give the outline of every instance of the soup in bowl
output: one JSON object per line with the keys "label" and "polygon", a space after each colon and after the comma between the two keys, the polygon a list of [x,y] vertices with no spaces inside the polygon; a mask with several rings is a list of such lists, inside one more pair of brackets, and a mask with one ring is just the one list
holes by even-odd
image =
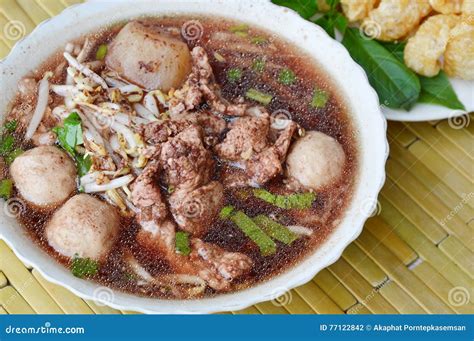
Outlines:
{"label": "soup in bowl", "polygon": [[[112,4],[86,4],[70,9],[42,26],[16,48],[1,66],[10,86],[1,108],[6,108],[2,132],[2,194],[6,200],[1,234],[23,260],[33,263],[47,278],[64,285],[84,297],[104,300],[101,290],[110,293],[105,301],[112,306],[151,312],[204,312],[235,309],[272,297],[310,279],[319,270],[337,259],[345,246],[359,234],[384,179],[383,168],[387,153],[384,121],[378,109],[377,99],[361,70],[350,59],[344,49],[316,27],[299,19],[296,14],[270,4],[253,5],[244,1],[238,4],[167,2],[144,17],[145,2],[131,7],[125,0]],[[68,19],[91,21],[107,12],[101,24],[72,30]],[[44,47],[39,41],[63,27],[66,35]],[[244,3],[252,13],[265,13],[265,22],[245,17]],[[41,50],[36,58],[23,55],[30,49]],[[287,23],[292,30],[281,29]]]}

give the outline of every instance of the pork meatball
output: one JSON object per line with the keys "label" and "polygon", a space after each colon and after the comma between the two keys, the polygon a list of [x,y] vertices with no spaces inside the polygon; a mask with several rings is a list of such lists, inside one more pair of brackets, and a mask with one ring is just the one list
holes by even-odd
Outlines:
{"label": "pork meatball", "polygon": [[141,22],[133,21],[124,26],[114,39],[109,48],[106,59],[107,66],[115,71],[124,78],[148,90],[160,89],[166,92],[172,88],[179,88],[191,71],[191,55],[188,46],[182,41],[166,33],[159,31],[156,27],[152,27]]}
{"label": "pork meatball", "polygon": [[318,190],[334,182],[341,176],[345,162],[345,154],[341,145],[333,138],[323,133],[315,131],[308,131],[304,137],[295,142],[287,158],[287,167],[289,177],[297,181],[303,186],[311,189]]}
{"label": "pork meatball", "polygon": [[41,146],[29,150],[17,157],[12,164],[10,168],[11,175],[17,189],[22,197],[33,205],[45,208],[55,208],[64,202],[76,189],[76,168],[74,162],[67,154],[56,147],[52,146]]}
{"label": "pork meatball", "polygon": [[47,225],[45,230],[45,234],[49,245],[62,255],[69,257],[78,256],[84,258],[90,258],[96,260],[100,260],[104,259],[111,249],[119,234],[120,222],[120,218],[117,210],[108,204],[96,198],[86,194],[79,194],[68,200],[53,216]]}

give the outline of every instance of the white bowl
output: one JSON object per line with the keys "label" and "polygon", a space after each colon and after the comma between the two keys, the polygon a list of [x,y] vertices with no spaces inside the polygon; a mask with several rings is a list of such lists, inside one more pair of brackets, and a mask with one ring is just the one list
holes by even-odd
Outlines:
{"label": "white bowl", "polygon": [[49,281],[62,285],[83,298],[96,300],[114,308],[132,310],[148,313],[207,313],[242,309],[258,302],[274,299],[284,292],[309,281],[322,269],[335,262],[344,250],[361,232],[365,221],[376,206],[378,194],[385,180],[384,166],[388,155],[388,146],[386,138],[386,122],[380,111],[377,95],[370,85],[362,68],[353,61],[342,45],[328,36],[321,28],[301,18],[294,12],[266,1],[243,0],[239,1],[207,0],[182,1],[178,0],[148,1],[115,0],[111,1],[94,1],[68,8],[59,15],[39,25],[32,33],[17,44],[6,59],[0,63],[1,78],[0,91],[0,112],[5,116],[6,110],[16,91],[17,82],[26,74],[50,56],[52,52],[63,48],[66,43],[94,30],[99,26],[143,15],[186,14],[214,15],[238,20],[264,28],[294,43],[319,62],[331,77],[350,110],[354,125],[358,133],[360,147],[359,164],[359,177],[352,200],[340,224],[321,246],[301,262],[286,272],[272,279],[245,290],[198,300],[165,300],[140,297],[102,287],[95,283],[77,278],[43,251],[29,238],[24,230],[6,210],[1,210],[0,235],[14,251],[21,260],[37,269]]}

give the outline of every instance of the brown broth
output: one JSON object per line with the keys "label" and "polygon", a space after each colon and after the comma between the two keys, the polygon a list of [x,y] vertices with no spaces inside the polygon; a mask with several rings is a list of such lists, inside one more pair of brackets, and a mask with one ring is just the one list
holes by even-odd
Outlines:
{"label": "brown broth", "polygon": [[[236,283],[235,290],[244,288],[288,270],[318,247],[336,227],[349,202],[357,177],[357,136],[350,119],[348,110],[336,89],[318,63],[291,44],[266,31],[250,27],[247,37],[241,37],[243,47],[248,46],[243,43],[256,36],[269,40],[263,45],[250,44],[252,50],[243,52],[234,41],[222,43],[211,38],[217,32],[229,34],[229,28],[241,23],[220,19],[199,18],[205,32],[201,39],[190,44],[190,48],[198,44],[206,49],[217,81],[225,98],[232,101],[242,97],[250,87],[273,95],[274,99],[267,108],[270,113],[282,109],[291,113],[291,117],[306,130],[317,130],[336,138],[344,149],[347,160],[342,178],[331,186],[317,193],[317,198],[311,209],[286,211],[249,196],[243,200],[237,189],[226,189],[225,196],[226,203],[244,211],[250,216],[262,214],[279,216],[281,222],[288,225],[303,221],[315,231],[310,238],[300,238],[290,246],[278,242],[277,252],[271,256],[263,257],[256,246],[231,222],[218,219],[210,223],[212,227],[202,240],[214,243],[230,251],[243,252],[253,259],[254,266],[250,274]],[[168,298],[172,297],[165,291],[140,288],[123,268],[123,249],[129,249],[141,264],[153,275],[170,272],[166,261],[150,250],[143,250],[134,240],[139,227],[133,220],[124,218],[122,222],[121,235],[105,263],[101,265],[99,273],[92,279],[109,286],[124,291],[146,296]],[[44,237],[44,227],[51,215],[36,211],[28,206],[19,219],[36,243],[65,266],[70,266],[70,259],[61,256],[50,247]],[[175,27],[180,29],[183,23],[193,18],[185,17],[169,18],[144,18],[148,24],[161,28]],[[111,40],[124,24],[119,24],[101,30],[90,35],[98,45]],[[329,102],[324,108],[314,109],[309,105],[315,87],[330,92]],[[46,70],[55,70],[63,61],[58,51],[40,68],[33,73],[38,80]],[[290,68],[296,75],[298,81],[288,87],[277,82],[279,70],[283,68]],[[227,81],[227,70],[237,67],[243,70],[242,81],[235,83]],[[283,192],[282,186],[283,176],[272,181],[265,187],[275,193]],[[261,73],[253,71],[252,66],[257,58],[265,58],[268,69]],[[215,51],[224,57],[224,62],[215,59]],[[59,84],[65,80],[58,76],[53,82]],[[216,294],[211,288],[204,295]],[[15,100],[13,106],[22,104]],[[220,177],[217,169],[216,178]]]}

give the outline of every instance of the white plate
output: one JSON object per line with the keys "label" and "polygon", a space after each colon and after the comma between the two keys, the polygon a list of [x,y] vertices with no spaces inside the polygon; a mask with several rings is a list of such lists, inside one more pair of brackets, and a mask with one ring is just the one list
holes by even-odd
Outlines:
{"label": "white plate", "polygon": [[137,296],[103,287],[96,283],[74,277],[69,270],[59,264],[36,245],[13,217],[15,208],[22,203],[12,201],[5,203],[0,211],[0,237],[5,240],[21,260],[35,267],[47,280],[62,285],[83,298],[98,301],[118,309],[126,309],[149,313],[199,313],[238,310],[259,302],[274,299],[288,290],[310,281],[318,272],[336,261],[346,247],[361,233],[364,223],[376,206],[378,194],[385,180],[385,164],[388,154],[388,146],[386,136],[386,121],[381,113],[376,94],[369,84],[366,75],[360,66],[354,63],[343,46],[331,38],[319,27],[301,18],[293,11],[274,5],[267,1],[243,0],[236,1],[212,0],[162,0],[158,1],[144,0],[91,1],[67,9],[59,15],[38,26],[31,34],[17,44],[6,59],[0,62],[0,122],[8,111],[7,106],[15,94],[18,81],[42,62],[54,51],[64,48],[65,44],[101,26],[142,15],[203,14],[231,18],[264,28],[297,45],[321,65],[332,79],[349,109],[359,142],[359,174],[352,200],[340,223],[321,246],[301,262],[282,274],[248,289],[237,292],[188,301],[155,299]]}
{"label": "white plate", "polygon": [[436,105],[417,103],[409,112],[402,109],[398,110],[382,106],[382,111],[388,120],[399,121],[410,121],[414,122],[421,121],[432,121],[444,119],[448,119],[463,115],[474,110],[474,81],[470,81],[450,78],[452,86],[460,101],[464,104],[466,111],[450,109],[442,106]]}

